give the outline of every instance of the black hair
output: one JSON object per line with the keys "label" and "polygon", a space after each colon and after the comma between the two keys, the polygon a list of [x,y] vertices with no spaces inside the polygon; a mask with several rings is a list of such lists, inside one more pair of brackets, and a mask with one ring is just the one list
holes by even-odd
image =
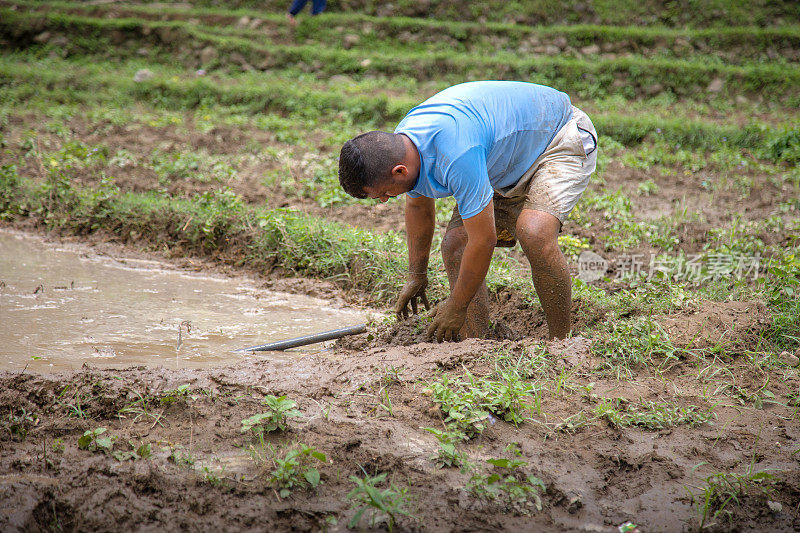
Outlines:
{"label": "black hair", "polygon": [[381,131],[371,131],[355,137],[344,144],[341,150],[339,161],[339,182],[345,192],[354,197],[362,199],[367,197],[364,187],[370,187],[381,181],[391,179],[391,172],[394,167],[403,161],[405,154],[405,146],[400,135]]}

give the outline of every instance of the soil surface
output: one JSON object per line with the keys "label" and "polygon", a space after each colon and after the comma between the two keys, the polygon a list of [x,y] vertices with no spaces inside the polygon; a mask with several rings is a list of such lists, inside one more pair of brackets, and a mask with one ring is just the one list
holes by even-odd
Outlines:
{"label": "soil surface", "polygon": [[[768,472],[770,483],[745,482],[736,493],[738,505],[729,504],[723,514],[705,520],[710,530],[798,530],[799,479],[796,408],[784,402],[800,385],[796,370],[783,366],[784,380],[774,379],[741,356],[720,364],[708,358],[678,359],[660,373],[642,366],[632,378],[620,380],[596,370],[601,362],[590,340],[580,337],[545,344],[539,311],[521,310],[514,296],[500,296],[493,303],[493,315],[519,318],[495,324],[495,339],[438,344],[427,342],[417,317],[392,325],[373,324],[369,334],[342,341],[329,350],[292,361],[277,361],[266,354],[254,361],[208,370],[123,369],[109,370],[88,367],[64,374],[0,373],[0,413],[4,413],[0,443],[0,529],[4,531],[95,530],[344,531],[356,512],[346,497],[355,486],[349,477],[386,473],[397,488],[407,488],[407,516],[398,515],[397,530],[454,531],[613,531],[629,520],[645,531],[687,531],[699,527],[702,490],[716,473]],[[542,509],[492,500],[468,490],[470,474],[455,468],[439,468],[430,458],[438,452],[437,437],[421,428],[444,429],[445,414],[432,399],[429,386],[443,374],[483,379],[494,373],[498,353],[523,361],[545,350],[546,366],[530,379],[539,387],[540,404],[518,425],[491,417],[483,433],[458,446],[481,473],[493,471],[486,459],[509,457],[508,444],[517,442],[524,473],[543,480]],[[769,314],[758,302],[704,302],[694,309],[658,319],[680,347],[716,343],[724,333],[732,343],[749,341]],[[708,422],[651,429],[616,424],[595,414],[598,405],[611,397],[623,405],[666,402],[713,412]],[[298,488],[282,499],[270,477],[276,463],[253,457],[281,457],[300,441],[325,454],[328,462],[317,464],[322,482],[316,489]],[[267,433],[264,444],[241,431],[242,420],[262,411],[264,395],[288,396],[303,414],[289,420],[287,430]],[[275,280],[266,283],[279,288],[338,298],[335,287],[311,280]],[[101,427],[115,439],[110,451],[80,449],[77,441],[86,432]],[[146,443],[152,447],[149,459],[120,455]],[[758,408],[742,400],[768,390]],[[104,253],[123,253],[107,242],[100,247]],[[724,372],[724,381],[708,375]],[[553,387],[563,375],[565,387]]]}

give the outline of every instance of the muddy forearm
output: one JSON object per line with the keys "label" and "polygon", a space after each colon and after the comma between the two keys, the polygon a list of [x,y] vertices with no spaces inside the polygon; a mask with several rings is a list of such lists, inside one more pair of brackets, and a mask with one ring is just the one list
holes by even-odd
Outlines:
{"label": "muddy forearm", "polygon": [[407,197],[405,207],[405,218],[409,259],[409,273],[425,273],[427,269],[431,245],[435,224],[435,205],[433,199],[423,197],[417,198]]}
{"label": "muddy forearm", "polygon": [[485,279],[489,268],[495,242],[479,241],[470,238],[464,250],[458,278],[451,294],[452,303],[461,308],[466,308]]}
{"label": "muddy forearm", "polygon": [[466,308],[486,277],[496,242],[496,237],[493,202],[491,202],[477,215],[464,220],[464,225],[468,238],[462,257],[458,278],[451,292],[451,299],[453,304],[460,308]]}

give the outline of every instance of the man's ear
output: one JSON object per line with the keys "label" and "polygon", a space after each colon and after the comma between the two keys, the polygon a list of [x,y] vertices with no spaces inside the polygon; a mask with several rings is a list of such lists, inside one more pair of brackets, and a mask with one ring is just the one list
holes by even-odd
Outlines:
{"label": "man's ear", "polygon": [[402,164],[397,164],[399,165],[394,166],[391,172],[392,176],[407,176],[409,172],[408,168],[406,165]]}

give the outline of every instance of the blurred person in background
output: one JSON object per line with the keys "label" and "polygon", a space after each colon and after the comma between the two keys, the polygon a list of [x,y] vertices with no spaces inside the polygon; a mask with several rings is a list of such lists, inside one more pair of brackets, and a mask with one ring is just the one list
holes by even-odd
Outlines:
{"label": "blurred person in background", "polygon": [[[298,22],[295,17],[305,6],[309,0],[293,0],[288,12],[287,15],[289,22],[292,26],[296,26]],[[312,16],[320,14],[325,10],[327,1],[325,0],[312,0],[312,7],[311,12]]]}

